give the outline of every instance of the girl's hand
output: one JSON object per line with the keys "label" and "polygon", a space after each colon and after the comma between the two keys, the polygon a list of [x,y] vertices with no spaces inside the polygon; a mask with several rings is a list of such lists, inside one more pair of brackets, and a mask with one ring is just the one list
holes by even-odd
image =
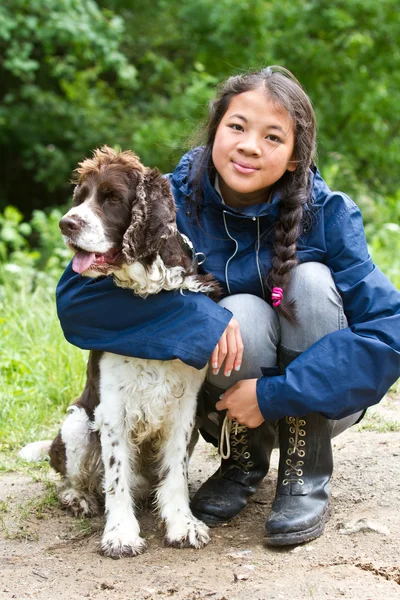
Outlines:
{"label": "girl's hand", "polygon": [[240,381],[223,393],[220,400],[216,404],[216,410],[227,410],[227,417],[251,428],[255,428],[262,424],[265,420],[260,411],[257,399],[256,390],[257,379],[249,379]]}
{"label": "girl's hand", "polygon": [[236,319],[232,318],[221,337],[212,354],[210,361],[213,374],[217,375],[225,359],[224,371],[224,375],[229,377],[233,369],[239,371],[241,366],[243,354],[243,344],[238,321]]}

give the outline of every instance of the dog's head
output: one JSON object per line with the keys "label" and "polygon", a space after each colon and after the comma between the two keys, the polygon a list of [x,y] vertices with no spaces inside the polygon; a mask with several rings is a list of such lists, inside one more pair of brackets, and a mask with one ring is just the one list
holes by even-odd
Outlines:
{"label": "dog's head", "polygon": [[73,206],[60,221],[60,226],[65,242],[75,253],[72,266],[76,272],[91,276],[109,274],[119,265],[140,260],[146,261],[156,256],[165,240],[176,234],[176,210],[168,181],[164,179],[157,169],[148,169],[143,166],[136,155],[132,151],[118,152],[105,146],[94,151],[93,157],[80,163],[75,171],[75,187],[73,197]]}

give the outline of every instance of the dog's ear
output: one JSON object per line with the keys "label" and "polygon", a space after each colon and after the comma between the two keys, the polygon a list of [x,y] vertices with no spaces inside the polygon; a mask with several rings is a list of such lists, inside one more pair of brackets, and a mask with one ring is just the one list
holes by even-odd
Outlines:
{"label": "dog's ear", "polygon": [[176,234],[176,209],[169,183],[157,169],[146,169],[144,174],[139,173],[136,185],[136,196],[132,201],[131,223],[124,236],[122,249],[124,257],[128,264],[158,253],[166,239]]}

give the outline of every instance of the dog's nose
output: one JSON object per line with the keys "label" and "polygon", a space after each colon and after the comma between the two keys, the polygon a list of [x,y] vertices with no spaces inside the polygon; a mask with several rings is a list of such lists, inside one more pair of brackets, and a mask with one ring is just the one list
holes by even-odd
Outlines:
{"label": "dog's nose", "polygon": [[65,216],[60,220],[59,225],[61,232],[65,235],[70,235],[77,232],[81,229],[84,224],[83,220],[76,216],[72,217],[73,216]]}

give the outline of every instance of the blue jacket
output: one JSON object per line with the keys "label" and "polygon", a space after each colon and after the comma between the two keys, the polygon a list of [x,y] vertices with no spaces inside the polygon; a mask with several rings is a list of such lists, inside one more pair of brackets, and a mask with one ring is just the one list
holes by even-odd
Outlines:
{"label": "blue jacket", "polygon": [[[260,375],[257,385],[257,396],[261,412],[267,421],[289,415],[300,416],[315,410],[331,418],[341,418],[377,403],[400,375],[400,294],[376,266],[369,257],[360,210],[344,193],[331,192],[317,171],[313,178],[311,225],[303,230],[298,246],[299,262],[318,261],[327,265],[342,296],[349,327],[326,336],[309,348],[288,367],[284,375],[268,377]],[[111,278],[89,279],[74,273],[70,265],[61,278],[57,290],[58,315],[68,342],[85,349],[98,349],[124,355],[165,360],[177,358],[197,368],[205,365],[231,317],[231,313],[201,294],[165,292],[143,299],[136,296],[131,291],[116,287]],[[202,181],[203,207],[197,218],[185,202],[191,191],[198,148],[185,155],[173,174],[169,177],[178,210],[178,229],[192,240],[196,252],[204,253],[203,269],[214,274],[222,285],[225,295],[248,292],[265,298],[263,283],[273,256],[271,232],[278,217],[279,193],[275,194],[270,203],[248,207],[239,211],[224,204],[207,177]]]}

